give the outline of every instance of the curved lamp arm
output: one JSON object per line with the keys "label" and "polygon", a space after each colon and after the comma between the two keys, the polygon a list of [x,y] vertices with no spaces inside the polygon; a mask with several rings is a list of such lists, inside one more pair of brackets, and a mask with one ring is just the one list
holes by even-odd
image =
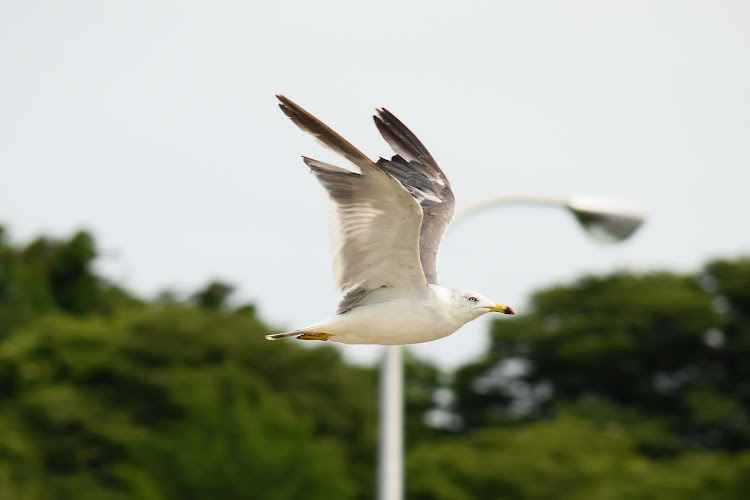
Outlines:
{"label": "curved lamp arm", "polygon": [[644,213],[626,204],[600,198],[578,196],[566,197],[522,194],[489,197],[467,205],[459,209],[453,221],[457,222],[479,211],[498,205],[544,205],[561,207],[569,210],[587,233],[596,240],[608,242],[618,242],[627,239],[641,226],[645,219]]}

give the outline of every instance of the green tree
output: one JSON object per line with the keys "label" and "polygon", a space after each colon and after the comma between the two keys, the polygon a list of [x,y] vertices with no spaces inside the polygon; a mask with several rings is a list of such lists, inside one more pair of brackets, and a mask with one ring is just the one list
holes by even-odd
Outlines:
{"label": "green tree", "polygon": [[443,375],[436,366],[425,360],[418,358],[408,349],[403,349],[404,375],[404,383],[405,443],[408,448],[422,441],[431,439],[440,434],[440,427],[433,424],[430,418],[439,406],[435,400],[444,386]]}
{"label": "green tree", "polygon": [[[95,274],[96,244],[85,231],[66,239],[38,238],[26,246],[13,246],[0,227],[0,500],[230,498],[371,498],[374,487],[376,373],[372,369],[347,365],[331,346],[263,340],[269,329],[258,319],[253,306],[231,307],[231,285],[213,281],[194,294],[167,293],[149,304]],[[588,499],[741,499],[750,487],[750,364],[750,259],[711,262],[696,276],[662,273],[589,277],[535,294],[530,314],[493,324],[492,347],[483,359],[463,367],[450,379],[430,364],[406,354],[407,487],[409,498]]]}
{"label": "green tree", "polygon": [[94,274],[93,264],[97,254],[95,242],[89,232],[79,231],[68,239],[55,239],[40,237],[25,246],[14,247],[8,240],[5,229],[0,225],[0,337],[18,325],[31,321],[41,313],[61,311],[76,315],[83,315],[95,313],[111,313],[117,309],[137,304],[137,300],[121,288]]}
{"label": "green tree", "polygon": [[745,360],[750,359],[750,291],[750,260],[713,262],[698,276],[683,276],[667,273],[632,275],[620,273],[604,277],[584,277],[571,286],[561,286],[534,294],[531,313],[512,322],[495,322],[492,331],[492,345],[485,359],[462,368],[456,376],[457,411],[467,430],[499,424],[554,416],[561,408],[575,406],[578,412],[604,422],[625,422],[642,427],[642,446],[653,454],[672,453],[688,449],[746,449],[750,443],[750,370]]}
{"label": "green tree", "polygon": [[281,398],[262,385],[246,382],[244,370],[236,366],[228,366],[208,381],[198,373],[185,374],[184,387],[175,395],[186,412],[185,417],[160,427],[157,434],[140,439],[132,446],[140,468],[136,472],[132,467],[125,472],[137,486],[136,491],[146,497],[169,499],[242,498],[284,499],[301,498],[331,499],[352,497],[353,483],[347,478],[341,452],[334,440],[316,438],[311,421],[295,414]]}
{"label": "green tree", "polygon": [[206,286],[206,287],[195,294],[192,299],[197,306],[208,309],[219,309],[227,307],[227,300],[234,290],[234,287],[228,284],[218,281],[213,281]]}
{"label": "green tree", "polygon": [[636,439],[630,435],[627,427],[615,426],[601,428],[581,418],[563,414],[553,421],[540,421],[518,428],[489,428],[462,438],[454,437],[419,445],[412,450],[407,459],[407,497],[416,500],[467,500],[480,498],[491,500],[546,500],[551,498],[612,500],[700,500],[708,498],[726,500],[743,498],[750,486],[750,451],[733,456],[721,453],[696,453],[683,455],[676,459],[656,461],[639,454]]}
{"label": "green tree", "polygon": [[0,422],[10,435],[0,446],[0,491],[12,491],[14,498],[255,498],[259,491],[267,498],[368,498],[373,488],[375,397],[372,371],[346,365],[332,348],[309,349],[294,343],[269,343],[262,337],[269,331],[247,309],[236,313],[200,309],[177,304],[171,306],[128,308],[122,314],[80,317],[52,312],[16,330],[0,344]]}

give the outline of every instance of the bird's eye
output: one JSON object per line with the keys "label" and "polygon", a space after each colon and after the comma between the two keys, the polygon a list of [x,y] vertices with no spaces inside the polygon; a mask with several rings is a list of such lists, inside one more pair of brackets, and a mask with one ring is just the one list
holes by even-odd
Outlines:
{"label": "bird's eye", "polygon": [[472,296],[467,299],[471,302],[477,302],[478,299],[476,297]]}

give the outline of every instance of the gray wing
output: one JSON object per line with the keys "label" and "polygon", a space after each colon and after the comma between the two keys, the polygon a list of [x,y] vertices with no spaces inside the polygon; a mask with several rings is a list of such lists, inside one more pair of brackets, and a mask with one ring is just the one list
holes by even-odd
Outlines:
{"label": "gray wing", "polygon": [[323,145],[340,154],[359,167],[360,173],[309,158],[304,158],[305,163],[327,191],[329,204],[329,224],[331,244],[334,255],[334,275],[337,285],[348,292],[339,306],[339,313],[387,294],[391,297],[407,295],[427,286],[419,257],[419,240],[422,223],[422,210],[412,194],[393,176],[377,165],[346,140],[308,112],[283,96],[278,96],[282,110],[300,128],[316,137]]}
{"label": "gray wing", "polygon": [[386,109],[380,109],[374,118],[377,128],[396,154],[391,160],[380,159],[376,164],[401,182],[422,207],[423,215],[419,246],[421,265],[428,283],[438,284],[437,257],[443,236],[453,218],[455,207],[455,199],[449,181],[430,153],[409,129]]}

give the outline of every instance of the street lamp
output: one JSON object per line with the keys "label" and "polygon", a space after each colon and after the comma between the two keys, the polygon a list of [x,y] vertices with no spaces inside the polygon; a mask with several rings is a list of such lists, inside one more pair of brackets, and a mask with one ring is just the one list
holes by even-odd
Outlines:
{"label": "street lamp", "polygon": [[[378,490],[377,495],[378,500],[402,500],[404,491],[403,470],[403,411],[403,364],[400,346],[386,346],[380,373],[379,392]],[[644,214],[624,204],[605,199],[588,197],[561,197],[521,194],[495,196],[472,203],[457,212],[453,222],[457,222],[479,211],[493,207],[519,204],[555,206],[569,210],[589,236],[597,240],[614,243],[623,241],[633,234],[644,221]]]}
{"label": "street lamp", "polygon": [[570,211],[586,232],[595,240],[607,242],[620,242],[632,235],[644,221],[643,213],[624,203],[601,198],[579,196],[567,197],[521,194],[517,195],[503,195],[486,198],[470,204],[457,211],[454,222],[457,222],[479,211],[497,206],[518,205],[552,206],[564,208]]}

